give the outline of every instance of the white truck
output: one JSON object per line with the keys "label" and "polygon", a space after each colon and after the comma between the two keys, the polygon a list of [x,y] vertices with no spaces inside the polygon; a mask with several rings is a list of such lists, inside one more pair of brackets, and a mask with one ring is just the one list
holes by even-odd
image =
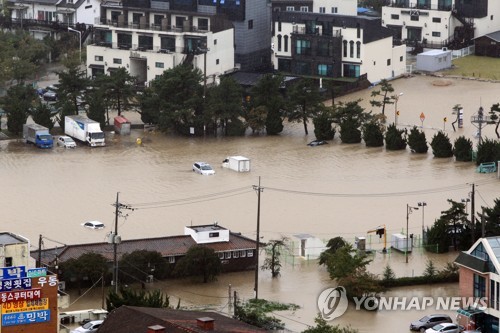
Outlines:
{"label": "white truck", "polygon": [[65,116],[65,134],[73,138],[86,143],[92,147],[101,146],[105,146],[105,137],[104,133],[101,129],[99,123],[93,120],[81,115],[74,115],[70,116]]}
{"label": "white truck", "polygon": [[242,156],[230,156],[225,159],[224,160],[222,166],[233,170],[239,172],[249,172],[250,170],[250,159]]}

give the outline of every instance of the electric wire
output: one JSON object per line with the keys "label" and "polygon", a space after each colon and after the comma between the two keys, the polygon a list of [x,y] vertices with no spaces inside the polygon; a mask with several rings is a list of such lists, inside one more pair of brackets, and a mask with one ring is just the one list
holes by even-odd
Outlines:
{"label": "electric wire", "polygon": [[67,307],[69,307],[76,303],[79,300],[83,297],[94,288],[97,284],[99,282],[102,280],[102,275],[95,283],[74,301]]}

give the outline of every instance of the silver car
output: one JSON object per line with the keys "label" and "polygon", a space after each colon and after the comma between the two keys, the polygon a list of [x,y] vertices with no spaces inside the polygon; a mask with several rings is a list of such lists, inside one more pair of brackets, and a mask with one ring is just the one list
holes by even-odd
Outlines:
{"label": "silver car", "polygon": [[451,323],[443,323],[435,326],[426,330],[426,333],[460,333],[460,329],[458,325]]}
{"label": "silver car", "polygon": [[79,327],[74,330],[71,331],[71,333],[92,333],[96,332],[103,322],[103,320],[97,320],[93,321],[90,321],[85,324],[84,325]]}
{"label": "silver car", "polygon": [[76,148],[76,144],[75,142],[71,137],[67,136],[59,136],[57,140],[57,145],[60,146],[67,148]]}
{"label": "silver car", "polygon": [[427,328],[431,328],[439,324],[444,323],[452,323],[452,319],[448,315],[442,314],[434,314],[423,317],[419,320],[415,321],[410,324],[410,330],[415,331],[425,332]]}

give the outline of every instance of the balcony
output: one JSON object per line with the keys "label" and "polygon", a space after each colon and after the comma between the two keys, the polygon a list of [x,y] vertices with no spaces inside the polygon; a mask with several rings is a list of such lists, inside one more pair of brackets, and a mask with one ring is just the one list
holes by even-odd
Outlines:
{"label": "balcony", "polygon": [[318,26],[314,29],[306,29],[306,27],[294,26],[293,27],[292,34],[303,35],[308,35],[325,36],[338,37],[342,37],[342,31],[341,29],[337,29],[333,30],[331,34],[328,33],[328,31],[323,31],[321,26]]}
{"label": "balcony", "polygon": [[206,33],[210,31],[210,27],[206,25],[194,26],[196,25],[190,25],[189,27],[185,27],[172,25],[165,25],[152,23],[142,24],[131,22],[119,22],[115,20],[98,19],[96,24],[99,25],[121,28],[137,30],[146,30],[168,32],[193,32]]}
{"label": "balcony", "polygon": [[453,7],[451,3],[443,3],[433,4],[429,1],[422,2],[410,1],[392,1],[387,7],[399,8],[418,9],[427,10],[450,11],[454,8]]}

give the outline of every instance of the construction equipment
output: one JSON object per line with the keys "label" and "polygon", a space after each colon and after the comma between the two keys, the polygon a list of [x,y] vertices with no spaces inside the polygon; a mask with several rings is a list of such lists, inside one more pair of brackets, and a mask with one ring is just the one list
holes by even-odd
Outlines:
{"label": "construction equipment", "polygon": [[387,247],[386,226],[384,225],[382,225],[368,231],[367,230],[368,235],[370,233],[375,233],[380,236],[378,237],[381,238],[382,238],[383,235],[384,243],[384,247],[382,251],[384,253],[388,252],[387,251]]}

